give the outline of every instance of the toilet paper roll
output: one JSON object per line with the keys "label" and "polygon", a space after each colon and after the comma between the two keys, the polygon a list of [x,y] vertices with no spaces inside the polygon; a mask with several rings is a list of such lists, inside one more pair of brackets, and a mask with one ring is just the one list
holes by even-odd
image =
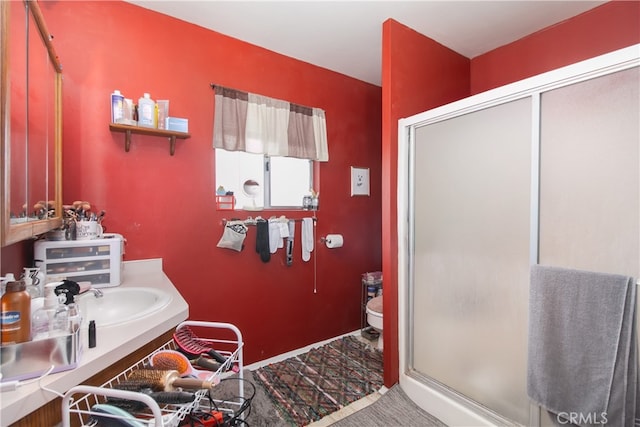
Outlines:
{"label": "toilet paper roll", "polygon": [[343,246],[343,236],[340,234],[330,234],[326,236],[325,243],[328,248],[338,248]]}

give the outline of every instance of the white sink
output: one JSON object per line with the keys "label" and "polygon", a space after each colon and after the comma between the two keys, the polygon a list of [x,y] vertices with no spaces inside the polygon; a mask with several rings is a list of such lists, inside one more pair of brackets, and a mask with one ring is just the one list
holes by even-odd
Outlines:
{"label": "white sink", "polygon": [[142,318],[162,309],[169,304],[172,298],[170,294],[164,291],[152,288],[142,287],[129,287],[125,288],[112,288],[102,289],[103,296],[97,297],[90,292],[80,295],[79,304],[84,326],[88,325],[89,321],[94,320],[97,327],[111,326]]}

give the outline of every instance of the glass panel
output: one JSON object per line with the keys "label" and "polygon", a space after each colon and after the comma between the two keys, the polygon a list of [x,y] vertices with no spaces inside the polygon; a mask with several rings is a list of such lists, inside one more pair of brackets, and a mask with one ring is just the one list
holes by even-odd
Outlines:
{"label": "glass panel", "polygon": [[[58,76],[50,61],[46,76],[46,83],[43,88],[46,92],[44,99],[47,111],[45,133],[46,133],[45,140],[45,162],[42,167],[46,168],[44,172],[46,199],[48,202],[48,209],[54,209],[56,205],[56,166],[55,162],[56,158],[55,154],[56,140],[56,104],[57,100],[56,95]],[[55,212],[54,216],[59,216],[61,212]]]}
{"label": "glass panel", "polygon": [[284,157],[270,157],[270,178],[271,182],[270,191],[270,206],[298,207],[302,206],[303,196],[309,195],[312,187],[311,178],[311,161],[303,159]]}
{"label": "glass panel", "polygon": [[47,175],[48,169],[47,156],[54,140],[53,134],[48,134],[53,130],[54,118],[53,114],[54,108],[53,95],[55,77],[46,46],[43,42],[33,15],[29,14],[28,60],[27,93],[28,110],[27,121],[27,147],[28,207],[34,219],[46,219],[49,198],[47,192]]}
{"label": "glass panel", "polygon": [[541,132],[540,234],[540,263],[594,271],[640,276],[640,209],[638,196],[640,192],[640,89],[640,71],[637,67],[548,92],[542,95]]}
{"label": "glass panel", "polygon": [[237,151],[233,152],[220,149],[215,150],[216,159],[215,176],[216,188],[222,185],[226,191],[233,191],[236,198],[236,207],[241,208],[244,206],[253,206],[254,202],[256,206],[263,206],[262,189],[256,197],[250,197],[243,192],[243,184],[248,180],[255,180],[260,184],[260,188],[264,189],[264,156],[260,154],[254,154]]}
{"label": "glass panel", "polygon": [[[269,157],[269,170],[265,171],[265,157],[260,154],[254,154],[237,151],[232,152],[216,148],[216,166],[215,170],[216,188],[223,186],[226,191],[233,191],[236,198],[236,208],[253,207],[254,198],[250,198],[243,190],[243,183],[250,179],[259,182],[259,192],[254,199],[258,208],[265,206],[270,207],[301,207],[303,196],[309,194],[312,187],[312,162],[305,159],[282,157]],[[264,187],[269,184],[269,188]]]}
{"label": "glass panel", "polygon": [[413,196],[415,222],[412,226],[415,238],[411,301],[413,335],[409,337],[413,349],[412,362],[414,369],[482,405],[519,423],[527,424],[529,419],[529,401],[526,394],[526,367],[530,224],[531,136],[531,100],[527,98],[419,128],[415,132],[415,177]]}
{"label": "glass panel", "polygon": [[[17,223],[26,220],[27,196],[27,74],[27,51],[25,47],[27,43],[27,34],[26,29],[28,24],[26,6],[21,2],[13,2],[9,8],[10,15],[8,56],[10,88],[10,131],[9,144],[11,165],[10,169],[9,196],[9,211],[12,218],[10,223]],[[37,29],[33,28],[33,34],[38,37]]]}

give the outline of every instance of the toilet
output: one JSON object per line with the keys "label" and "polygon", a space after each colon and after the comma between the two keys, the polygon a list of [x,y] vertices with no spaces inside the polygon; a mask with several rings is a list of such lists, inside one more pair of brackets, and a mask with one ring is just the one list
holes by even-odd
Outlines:
{"label": "toilet", "polygon": [[383,300],[381,295],[371,299],[366,305],[367,323],[374,329],[380,333],[378,340],[378,349],[383,350],[383,336],[382,332],[383,328]]}

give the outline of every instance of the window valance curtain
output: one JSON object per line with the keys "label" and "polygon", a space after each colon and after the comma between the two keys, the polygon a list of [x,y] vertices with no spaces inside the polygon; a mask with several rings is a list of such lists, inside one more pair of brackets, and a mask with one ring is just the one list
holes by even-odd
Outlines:
{"label": "window valance curtain", "polygon": [[320,161],[328,161],[328,153],[325,112],[321,109],[303,106],[272,98],[211,84],[215,94],[215,104],[213,146],[230,151],[238,151],[279,156],[302,158]]}

